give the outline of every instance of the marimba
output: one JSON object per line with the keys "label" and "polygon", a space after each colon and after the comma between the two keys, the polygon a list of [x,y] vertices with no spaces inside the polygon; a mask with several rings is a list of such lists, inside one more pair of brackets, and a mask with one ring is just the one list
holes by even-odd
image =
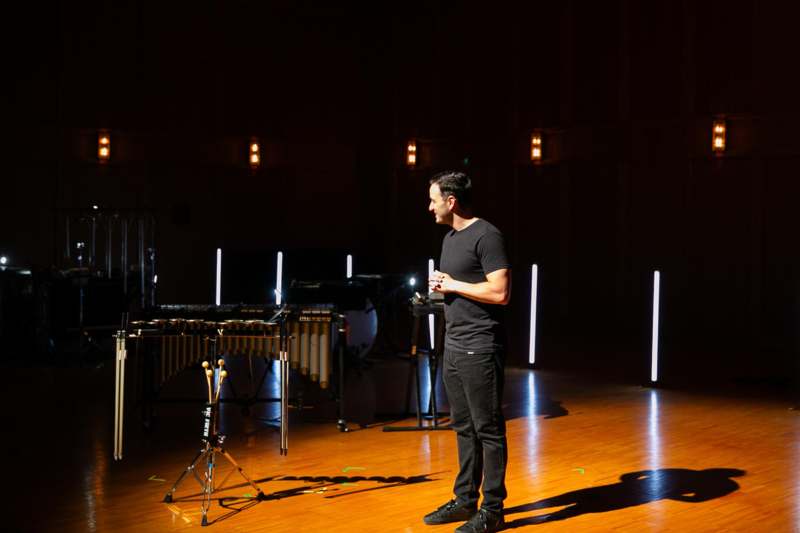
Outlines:
{"label": "marimba", "polygon": [[[141,342],[146,339],[158,340],[157,366],[154,377],[156,388],[160,388],[165,382],[186,368],[219,355],[255,357],[277,360],[279,356],[279,324],[261,319],[248,318],[216,320],[212,318],[155,318],[130,322],[128,338]],[[324,389],[329,388],[332,368],[332,352],[338,331],[334,331],[338,316],[332,308],[304,308],[290,310],[288,325],[289,336],[288,351],[291,368],[310,378]]]}
{"label": "marimba", "polygon": [[248,401],[282,401],[281,418],[285,418],[284,406],[288,400],[288,368],[281,380],[281,398],[257,399],[256,394],[266,375],[253,388],[252,361],[254,357],[283,362],[326,389],[330,386],[333,367],[332,354],[338,345],[339,385],[337,389],[337,401],[339,405],[339,430],[347,431],[343,412],[342,367],[344,362],[345,330],[344,318],[330,305],[284,307],[280,320],[275,319],[277,310],[271,307],[249,306],[163,305],[148,311],[146,315],[129,322],[117,334],[115,413],[115,458],[121,458],[125,395],[125,361],[130,350],[136,355],[141,381],[143,418],[146,424],[151,415],[152,406],[165,383],[184,370],[206,361],[213,361],[222,356],[247,357],[250,362],[252,398]]}

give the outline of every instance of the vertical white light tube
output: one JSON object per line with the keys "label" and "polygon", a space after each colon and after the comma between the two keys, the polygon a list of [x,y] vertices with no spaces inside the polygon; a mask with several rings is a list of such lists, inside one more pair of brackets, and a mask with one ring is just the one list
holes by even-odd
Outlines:
{"label": "vertical white light tube", "polygon": [[[429,314],[428,319],[430,342],[430,348],[433,349],[435,348],[435,320],[433,314]],[[428,259],[428,280],[432,277],[434,270],[434,259]],[[432,292],[429,285],[429,294]]]}
{"label": "vertical white light tube", "polygon": [[276,305],[280,306],[282,302],[282,282],[283,260],[283,254],[280,250],[277,254],[276,284],[275,293],[275,301]]}
{"label": "vertical white light tube", "polygon": [[222,257],[222,252],[221,248],[217,248],[216,253],[216,280],[215,303],[217,306],[221,305],[221,279]]}
{"label": "vertical white light tube", "polygon": [[657,270],[654,271],[653,292],[653,310],[652,314],[653,318],[652,327],[651,369],[651,381],[655,383],[658,379],[658,346],[659,318],[660,296],[660,272]]}
{"label": "vertical white light tube", "polygon": [[350,254],[347,255],[346,264],[346,278],[348,279],[352,278],[353,270],[353,256]]}
{"label": "vertical white light tube", "polygon": [[531,270],[531,289],[530,312],[529,339],[529,364],[535,364],[536,333],[537,296],[538,290],[538,265],[533,264]]}

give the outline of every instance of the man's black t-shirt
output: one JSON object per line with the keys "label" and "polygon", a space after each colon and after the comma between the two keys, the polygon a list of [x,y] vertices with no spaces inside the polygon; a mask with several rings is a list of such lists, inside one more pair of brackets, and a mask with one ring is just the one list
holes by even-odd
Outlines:
{"label": "man's black t-shirt", "polygon": [[[503,268],[510,268],[505,249],[503,236],[497,228],[483,219],[479,219],[460,231],[453,229],[446,234],[443,241],[439,270],[450,275],[455,280],[471,283],[486,282],[486,275]],[[501,305],[481,303],[454,293],[444,294],[446,329],[445,348],[457,351],[487,352],[501,349],[505,342],[505,332],[502,319],[504,309]]]}

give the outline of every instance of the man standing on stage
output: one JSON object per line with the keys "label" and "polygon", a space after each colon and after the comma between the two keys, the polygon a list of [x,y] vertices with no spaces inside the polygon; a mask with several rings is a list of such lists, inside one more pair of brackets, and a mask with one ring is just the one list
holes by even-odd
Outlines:
{"label": "man standing on stage", "polygon": [[[507,455],[505,423],[501,408],[504,378],[504,348],[505,336],[501,315],[510,298],[511,276],[503,238],[499,230],[485,220],[473,216],[471,208],[471,181],[465,173],[450,171],[437,174],[431,179],[429,191],[430,200],[429,211],[433,213],[437,223],[452,226],[443,241],[439,270],[434,272],[429,281],[430,290],[444,294],[446,330],[444,353],[443,379],[450,404],[452,427],[456,431],[459,461],[459,470],[454,485],[454,498],[423,518],[426,524],[433,525],[467,520],[455,531],[461,533],[498,531],[504,527],[503,502],[506,497],[505,478]],[[477,506],[481,484],[483,495],[481,506]]]}

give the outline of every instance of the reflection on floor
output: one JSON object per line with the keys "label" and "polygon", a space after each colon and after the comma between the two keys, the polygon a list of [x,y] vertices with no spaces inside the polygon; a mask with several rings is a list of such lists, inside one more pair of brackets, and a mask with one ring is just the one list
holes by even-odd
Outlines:
{"label": "reflection on floor", "polygon": [[[792,531],[800,524],[800,420],[789,404],[777,399],[655,389],[595,382],[588,378],[523,369],[508,369],[505,401],[510,449],[506,509],[507,528],[537,531]],[[404,412],[408,398],[406,362],[387,359],[348,373],[346,404],[351,433],[337,432],[334,402],[311,383],[296,381],[294,395],[303,388],[303,403],[290,410],[289,456],[278,455],[277,403],[254,403],[246,416],[239,405],[227,402],[222,411],[226,448],[268,496],[264,501],[251,501],[251,487],[232,475],[232,487],[217,494],[211,506],[209,531],[452,531],[452,526],[425,527],[422,516],[449,498],[456,463],[454,435],[450,431],[386,433],[380,430],[386,423],[414,425],[417,419],[384,418],[378,415]],[[164,531],[200,528],[200,491],[196,481],[184,482],[173,503],[161,503],[165,492],[198,451],[201,431],[200,403],[162,403],[149,433],[142,429],[136,409],[129,408],[123,461],[112,461],[113,368],[95,369],[12,369],[6,438],[8,510],[6,531]],[[185,372],[165,387],[162,397],[202,396],[205,383],[198,367]],[[230,360],[229,368],[241,391],[247,390],[244,365]],[[268,372],[260,396],[277,395],[276,372]],[[422,394],[426,406],[430,388],[423,378]],[[439,390],[440,408],[447,411],[445,392]]]}

